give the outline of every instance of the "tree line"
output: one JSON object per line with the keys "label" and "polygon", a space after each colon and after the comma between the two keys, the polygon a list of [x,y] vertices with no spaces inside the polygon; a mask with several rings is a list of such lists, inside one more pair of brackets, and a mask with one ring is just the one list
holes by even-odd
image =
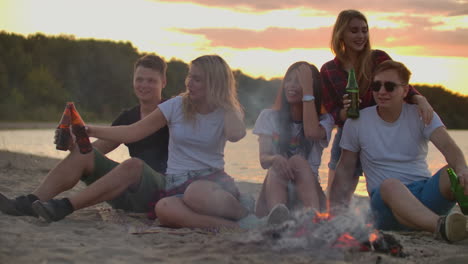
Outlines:
{"label": "tree line", "polygon": [[[137,101],[133,94],[132,86],[133,64],[142,54],[129,42],[119,42],[89,39],[76,40],[73,36],[47,36],[40,34],[25,36],[0,31],[0,121],[59,121],[66,101],[73,101],[86,122],[110,122],[125,108],[133,106]],[[280,79],[253,78],[236,69],[234,73],[238,84],[238,96],[246,114],[246,122],[249,126],[253,125],[260,111],[271,106],[281,83]],[[426,97],[447,126],[452,129],[468,129],[468,123],[464,114],[468,112],[468,97],[453,93],[439,86],[428,86],[414,85]],[[168,63],[167,84],[162,93],[166,99],[185,91],[184,80],[189,68],[185,62],[172,58]]]}

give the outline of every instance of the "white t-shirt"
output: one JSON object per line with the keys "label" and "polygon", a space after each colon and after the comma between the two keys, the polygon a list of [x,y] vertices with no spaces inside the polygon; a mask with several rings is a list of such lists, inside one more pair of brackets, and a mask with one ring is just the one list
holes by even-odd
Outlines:
{"label": "white t-shirt", "polygon": [[[264,109],[260,114],[256,121],[253,131],[253,134],[271,136],[273,139],[274,152],[279,154],[279,137],[280,131],[278,125],[278,111],[270,109]],[[326,132],[326,138],[318,141],[309,140],[311,147],[308,157],[308,161],[314,173],[318,176],[318,169],[321,163],[321,158],[324,147],[327,147],[330,140],[331,134],[334,124],[334,120],[330,114],[324,114],[320,116],[320,123],[324,128]],[[292,154],[300,154],[300,147],[298,149],[299,137],[303,129],[303,125],[301,121],[300,123],[293,123],[291,129],[291,136],[292,136],[289,147],[289,152]]]}
{"label": "white t-shirt", "polygon": [[224,169],[224,149],[226,141],[224,133],[224,111],[219,109],[207,114],[195,114],[195,122],[185,120],[183,113],[182,100],[182,96],[177,96],[159,105],[159,108],[166,118],[170,136],[169,136],[167,174],[180,174],[188,171],[205,169],[209,168]]}
{"label": "white t-shirt", "polygon": [[431,123],[426,127],[418,113],[417,106],[404,103],[401,114],[396,122],[389,123],[381,119],[378,114],[376,106],[366,108],[360,112],[360,117],[357,119],[347,119],[343,129],[343,133],[340,143],[341,148],[354,152],[360,152],[360,159],[366,179],[368,193],[379,186],[385,179],[392,178],[398,179],[404,184],[408,184],[412,182],[429,178],[431,174],[428,168],[426,159],[428,151],[428,142],[433,131],[439,127],[444,126],[438,115],[435,112]]}

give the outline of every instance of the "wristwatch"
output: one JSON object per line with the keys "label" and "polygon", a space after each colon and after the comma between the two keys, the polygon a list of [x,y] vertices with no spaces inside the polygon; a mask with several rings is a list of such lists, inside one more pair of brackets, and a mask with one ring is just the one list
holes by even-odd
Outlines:
{"label": "wristwatch", "polygon": [[307,102],[315,100],[315,97],[312,95],[304,95],[302,99],[303,102]]}

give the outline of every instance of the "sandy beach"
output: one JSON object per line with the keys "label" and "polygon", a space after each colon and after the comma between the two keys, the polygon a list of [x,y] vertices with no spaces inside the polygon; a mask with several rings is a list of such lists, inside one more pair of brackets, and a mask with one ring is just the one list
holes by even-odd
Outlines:
{"label": "sandy beach", "polygon": [[[373,252],[344,251],[337,255],[330,254],[326,256],[307,249],[278,250],[268,241],[253,239],[253,231],[229,230],[177,229],[162,228],[140,215],[128,214],[110,209],[105,203],[73,213],[62,221],[49,224],[40,219],[32,217],[14,217],[0,213],[0,263],[156,263],[339,263],[468,263],[468,240],[454,244],[448,244],[434,239],[432,234],[424,232],[388,232],[402,244],[405,257],[394,257],[388,254]],[[4,151],[0,151],[0,192],[9,197],[31,192],[58,161],[54,159]],[[260,184],[238,182],[241,191],[257,196]],[[81,189],[84,185],[78,185],[71,192]]]}

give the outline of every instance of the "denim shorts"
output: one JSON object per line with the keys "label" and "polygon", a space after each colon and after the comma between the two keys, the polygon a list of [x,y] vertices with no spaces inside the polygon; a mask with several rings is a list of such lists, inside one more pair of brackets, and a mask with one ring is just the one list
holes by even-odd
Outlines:
{"label": "denim shorts", "polygon": [[[438,215],[445,215],[455,206],[455,201],[446,200],[442,195],[439,189],[439,181],[442,168],[430,178],[405,185],[413,195],[425,206]],[[384,202],[381,195],[379,186],[371,192],[370,197],[371,208],[375,223],[376,228],[384,230],[395,230],[410,231],[411,229],[399,223],[394,216],[391,210]]]}
{"label": "denim shorts", "polygon": [[[342,138],[343,127],[337,127],[337,131],[334,137],[334,138],[330,154],[330,160],[328,164],[328,168],[334,170],[336,170],[337,165],[341,155],[342,150],[340,146],[341,136]],[[364,174],[363,173],[361,165],[359,158],[358,160],[355,171],[355,176],[361,176]]]}

